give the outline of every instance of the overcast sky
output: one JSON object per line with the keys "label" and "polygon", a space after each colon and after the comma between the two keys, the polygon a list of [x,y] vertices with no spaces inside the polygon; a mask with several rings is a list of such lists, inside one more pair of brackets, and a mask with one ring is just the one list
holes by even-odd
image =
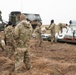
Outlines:
{"label": "overcast sky", "polygon": [[0,9],[2,12],[2,17],[3,19],[8,21],[8,17],[10,12],[13,11],[20,11],[24,13],[33,13],[40,14],[40,15],[42,19],[43,24],[50,24],[50,20],[53,19],[55,20],[55,23],[64,22],[64,23],[68,23],[70,19],[71,20],[76,20],[76,0],[0,0]]}

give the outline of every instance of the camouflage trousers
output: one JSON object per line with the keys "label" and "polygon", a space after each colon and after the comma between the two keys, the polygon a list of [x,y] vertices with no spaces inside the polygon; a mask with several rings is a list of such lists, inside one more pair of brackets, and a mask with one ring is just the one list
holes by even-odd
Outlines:
{"label": "camouflage trousers", "polygon": [[56,44],[57,40],[56,38],[55,35],[51,35],[51,43],[55,42]]}
{"label": "camouflage trousers", "polygon": [[6,54],[8,58],[12,58],[10,57],[14,56],[14,50],[12,46],[8,46],[7,44],[6,49]]}
{"label": "camouflage trousers", "polygon": [[21,72],[22,70],[22,65],[25,64],[26,66],[27,71],[29,68],[30,70],[30,60],[29,53],[27,49],[28,48],[17,48],[14,54],[15,54],[15,72]]}
{"label": "camouflage trousers", "polygon": [[8,41],[6,41],[6,53],[9,59],[10,58],[12,57],[10,56],[14,56],[14,52],[16,47],[15,46],[14,47],[15,43],[14,44]]}
{"label": "camouflage trousers", "polygon": [[42,37],[37,37],[35,38],[36,44],[35,42],[35,47],[41,47],[43,39],[42,41]]}

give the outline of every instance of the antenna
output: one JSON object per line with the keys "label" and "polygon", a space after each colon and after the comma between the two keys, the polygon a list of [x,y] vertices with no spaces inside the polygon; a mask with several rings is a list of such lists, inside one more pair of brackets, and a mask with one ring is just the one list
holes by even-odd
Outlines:
{"label": "antenna", "polygon": [[23,12],[23,0],[21,0],[21,12]]}

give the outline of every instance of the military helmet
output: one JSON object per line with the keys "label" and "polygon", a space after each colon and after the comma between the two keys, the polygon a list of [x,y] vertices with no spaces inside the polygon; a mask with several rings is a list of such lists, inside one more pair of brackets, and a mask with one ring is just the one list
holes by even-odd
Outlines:
{"label": "military helmet", "polygon": [[20,17],[20,21],[25,20],[26,20],[26,16],[23,14],[21,14]]}

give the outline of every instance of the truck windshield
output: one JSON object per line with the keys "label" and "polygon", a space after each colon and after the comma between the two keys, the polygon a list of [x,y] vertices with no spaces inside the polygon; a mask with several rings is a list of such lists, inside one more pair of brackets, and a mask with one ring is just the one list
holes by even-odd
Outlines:
{"label": "truck windshield", "polygon": [[41,21],[41,18],[39,14],[30,14],[24,13],[26,16],[27,20],[32,21]]}

